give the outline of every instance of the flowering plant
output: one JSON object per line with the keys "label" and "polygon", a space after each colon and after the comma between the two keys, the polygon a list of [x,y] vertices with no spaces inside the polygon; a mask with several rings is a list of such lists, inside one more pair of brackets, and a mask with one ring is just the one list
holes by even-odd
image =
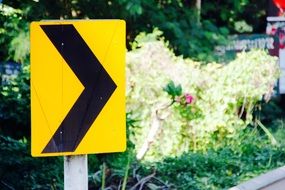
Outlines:
{"label": "flowering plant", "polygon": [[[256,103],[264,97],[270,97],[275,82],[279,75],[279,70],[276,58],[269,56],[266,52],[259,50],[239,54],[236,59],[227,64],[210,63],[206,64],[201,63],[175,56],[172,51],[168,49],[164,41],[157,36],[157,38],[146,38],[150,41],[145,40],[137,41],[139,49],[135,49],[127,53],[127,110],[133,113],[132,116],[137,118],[139,127],[134,129],[134,134],[131,138],[138,151],[145,144],[149,145],[145,157],[147,159],[160,159],[166,156],[177,156],[188,151],[202,151],[208,148],[217,148],[233,141],[239,132],[253,121],[253,109]],[[152,135],[151,143],[145,143],[151,131],[155,131]],[[139,39],[143,39],[141,35]]]}

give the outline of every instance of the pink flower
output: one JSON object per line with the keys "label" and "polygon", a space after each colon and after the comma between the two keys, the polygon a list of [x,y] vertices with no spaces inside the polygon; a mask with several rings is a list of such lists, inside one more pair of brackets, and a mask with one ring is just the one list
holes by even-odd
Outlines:
{"label": "pink flower", "polygon": [[194,100],[194,98],[191,94],[187,93],[186,92],[185,97],[186,104],[191,104]]}
{"label": "pink flower", "polygon": [[271,31],[271,35],[274,35],[277,31],[277,29],[273,27],[272,27]]}

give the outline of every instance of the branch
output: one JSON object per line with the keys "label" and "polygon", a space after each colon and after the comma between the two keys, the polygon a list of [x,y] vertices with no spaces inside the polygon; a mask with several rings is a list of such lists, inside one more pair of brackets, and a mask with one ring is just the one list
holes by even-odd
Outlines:
{"label": "branch", "polygon": [[157,109],[153,111],[151,115],[152,118],[152,122],[151,127],[149,131],[148,135],[142,146],[139,150],[136,156],[137,159],[140,160],[142,159],[149,149],[151,145],[154,141],[161,128],[161,123],[164,119],[168,117],[169,114],[168,114],[162,118],[162,117],[159,116],[159,111],[165,110],[166,109],[170,107],[174,102],[173,100],[170,104],[163,105]]}
{"label": "branch", "polygon": [[[149,181],[149,180],[155,176],[155,173],[152,174],[143,178],[134,185],[130,190],[135,190],[137,186],[141,185],[142,183],[142,185]],[[143,186],[140,186],[140,190],[142,187]]]}
{"label": "branch", "polygon": [[5,186],[11,190],[15,190],[15,188],[14,188],[3,181],[1,179],[1,183]]}

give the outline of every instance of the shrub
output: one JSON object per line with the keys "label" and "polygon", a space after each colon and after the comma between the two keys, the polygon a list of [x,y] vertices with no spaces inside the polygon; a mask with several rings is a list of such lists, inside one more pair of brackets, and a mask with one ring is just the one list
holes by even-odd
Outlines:
{"label": "shrub", "polygon": [[242,146],[236,147],[231,146],[227,147],[223,147],[216,150],[209,150],[204,153],[195,153],[193,152],[185,153],[178,157],[171,158],[167,158],[160,162],[154,163],[146,167],[146,173],[152,171],[155,166],[156,170],[156,176],[166,182],[174,185],[176,189],[183,190],[193,189],[197,190],[204,189],[218,190],[223,189],[227,189],[236,185],[242,182],[250,179],[277,167],[280,167],[284,165],[284,157],[285,159],[284,147],[275,147],[271,145],[267,138],[267,137],[256,134],[257,130],[255,129],[245,129],[245,131],[238,135]]}
{"label": "shrub", "polygon": [[[257,50],[251,52],[239,54],[237,58],[228,64],[224,65],[215,63],[210,63],[206,65],[187,59],[175,56],[159,36],[159,31],[154,31],[154,33],[149,35],[143,35],[138,36],[135,43],[137,48],[127,53],[127,109],[139,120],[138,125],[141,127],[135,129],[135,134],[132,138],[141,159],[143,152],[147,152],[146,159],[159,159],[165,156],[177,156],[182,154],[183,152],[203,150],[204,151],[209,148],[218,148],[232,142],[231,139],[235,139],[238,133],[245,128],[248,124],[252,123],[252,112],[255,105],[263,97],[268,100],[272,92],[274,84],[279,74],[279,70],[275,59],[263,51]],[[192,99],[190,104],[185,104],[185,94],[191,95]],[[171,94],[171,87],[175,95],[169,96],[165,91]],[[173,84],[168,82],[173,80]],[[174,88],[178,88],[176,93]]]}
{"label": "shrub", "polygon": [[0,189],[41,189],[45,190],[54,189],[62,189],[63,185],[63,163],[61,157],[45,158],[32,158],[30,155],[30,144],[25,140],[13,140],[12,138],[0,136],[0,185]]}

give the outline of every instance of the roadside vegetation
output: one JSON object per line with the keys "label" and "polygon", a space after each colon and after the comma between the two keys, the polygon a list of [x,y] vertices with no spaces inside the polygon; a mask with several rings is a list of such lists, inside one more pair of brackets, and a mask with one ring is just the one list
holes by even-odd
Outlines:
{"label": "roadside vegetation", "polygon": [[[125,153],[89,155],[89,188],[110,190],[121,189],[151,189],[214,190],[227,189],[244,181],[285,164],[284,121],[284,112],[280,105],[280,98],[276,93],[275,84],[280,75],[276,57],[269,56],[266,51],[256,50],[241,53],[231,60],[222,59],[213,51],[216,45],[226,43],[227,35],[232,33],[253,32],[261,32],[264,15],[261,6],[256,23],[252,21],[250,16],[244,16],[253,6],[251,1],[232,1],[220,7],[221,12],[213,17],[215,3],[205,1],[199,13],[192,1],[124,1],[67,1],[65,5],[62,1],[57,1],[53,7],[45,1],[16,1],[5,1],[0,4],[0,64],[3,65],[7,62],[18,62],[21,66],[18,76],[9,78],[9,82],[1,83],[0,94],[0,189],[63,189],[63,161],[62,157],[42,158],[32,158],[30,154],[30,114],[29,23],[34,20],[67,18],[121,18],[127,20],[128,53],[126,58],[127,86],[126,96],[127,104],[127,149]],[[110,9],[114,10],[110,16]],[[232,11],[227,10],[230,6]]]}

